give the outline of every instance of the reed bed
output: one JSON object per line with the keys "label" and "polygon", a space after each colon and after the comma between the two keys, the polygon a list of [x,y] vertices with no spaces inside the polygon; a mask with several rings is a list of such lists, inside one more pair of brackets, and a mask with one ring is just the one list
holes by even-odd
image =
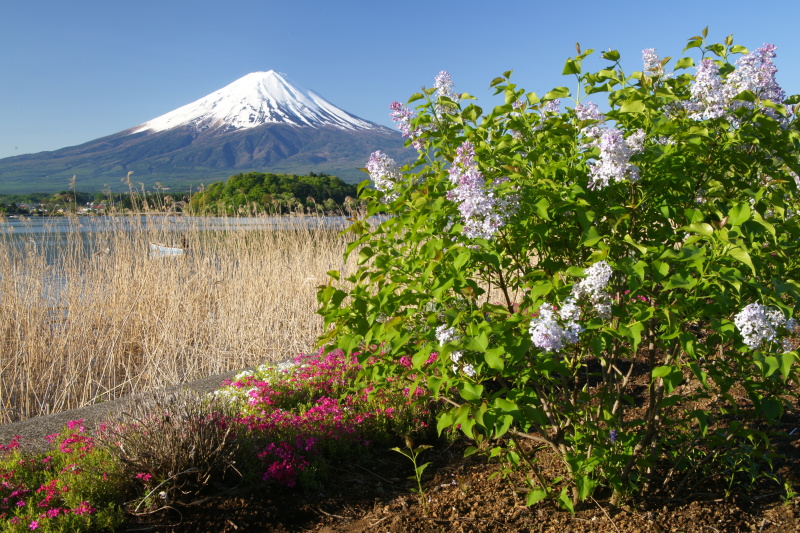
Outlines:
{"label": "reed bed", "polygon": [[[317,314],[316,287],[328,282],[327,271],[353,269],[341,261],[347,240],[317,217],[283,217],[279,229],[259,229],[240,225],[236,217],[210,230],[201,218],[184,217],[104,216],[98,231],[79,231],[87,219],[71,217],[69,231],[49,227],[41,235],[22,235],[0,228],[0,424],[73,408],[233,370],[285,359],[313,350],[316,337],[322,332],[322,318]],[[183,236],[189,244],[189,253],[175,257],[153,257],[148,242],[178,243]]]}

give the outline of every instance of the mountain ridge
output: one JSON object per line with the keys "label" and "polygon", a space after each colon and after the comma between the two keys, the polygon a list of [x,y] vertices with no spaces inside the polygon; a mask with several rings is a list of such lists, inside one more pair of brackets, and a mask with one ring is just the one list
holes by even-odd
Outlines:
{"label": "mountain ridge", "polygon": [[0,193],[51,192],[65,189],[74,175],[80,190],[110,190],[117,192],[126,189],[125,177],[133,171],[132,182],[184,189],[225,179],[232,174],[251,171],[302,174],[313,172],[335,175],[351,183],[362,181],[367,176],[361,171],[373,150],[382,150],[400,162],[412,160],[414,153],[406,148],[399,133],[341,110],[316,93],[291,84],[285,75],[272,71],[251,73],[202,98],[134,127],[78,145],[55,150],[0,159]]}

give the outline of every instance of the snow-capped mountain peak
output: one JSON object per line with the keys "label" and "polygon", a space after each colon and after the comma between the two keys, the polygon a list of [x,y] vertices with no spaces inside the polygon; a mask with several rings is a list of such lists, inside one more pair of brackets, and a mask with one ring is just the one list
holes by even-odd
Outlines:
{"label": "snow-capped mountain peak", "polygon": [[271,123],[278,123],[301,127],[313,127],[330,126],[345,130],[369,130],[381,127],[343,111],[312,91],[303,89],[290,83],[284,74],[270,70],[265,72],[256,72],[248,74],[225,87],[189,104],[147,122],[133,129],[132,133],[147,131],[156,132],[183,126],[191,126],[197,130],[220,129],[227,131],[252,128]]}

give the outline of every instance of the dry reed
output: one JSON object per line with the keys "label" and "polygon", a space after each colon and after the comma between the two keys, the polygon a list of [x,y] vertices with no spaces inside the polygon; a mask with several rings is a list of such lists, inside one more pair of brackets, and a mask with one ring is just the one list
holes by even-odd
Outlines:
{"label": "dry reed", "polygon": [[[317,314],[316,287],[329,281],[326,271],[351,268],[341,262],[346,240],[314,217],[283,217],[281,229],[256,229],[242,225],[244,219],[223,219],[214,230],[206,227],[202,218],[182,217],[113,216],[91,219],[71,217],[71,230],[61,233],[54,226],[41,235],[17,235],[0,226],[0,391],[0,424],[113,399],[135,391],[149,390],[293,356],[313,349],[315,339],[322,331],[322,318]],[[185,235],[190,246],[189,253],[176,257],[152,257],[148,242],[177,243]],[[89,223],[100,224],[99,231],[83,232],[76,226]]]}

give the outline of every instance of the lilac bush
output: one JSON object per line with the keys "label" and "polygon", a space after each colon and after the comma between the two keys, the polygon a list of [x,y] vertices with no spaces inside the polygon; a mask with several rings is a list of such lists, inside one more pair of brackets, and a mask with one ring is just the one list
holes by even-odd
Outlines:
{"label": "lilac bush", "polygon": [[[567,60],[563,72],[575,80],[577,88],[557,87],[540,95],[515,86],[508,72],[490,82],[502,102],[485,110],[470,96],[456,94],[452,78],[439,73],[432,87],[410,97],[417,109],[392,103],[393,117],[420,156],[393,177],[393,203],[385,203],[382,191],[362,190],[371,214],[388,213],[387,217],[353,226],[359,238],[348,250],[358,254],[360,269],[348,278],[349,287],[326,286],[318,295],[328,330],[321,340],[359,358],[365,383],[405,382],[452,406],[438,417],[439,431],[458,429],[493,457],[532,466],[528,504],[552,497],[568,509],[601,486],[613,490],[616,500],[647,487],[656,472],[688,480],[720,475],[718,465],[742,464],[742,473],[758,472],[769,440],[762,423],[777,424],[797,389],[797,353],[785,339],[793,331],[800,290],[800,229],[797,177],[800,167],[800,135],[795,124],[799,96],[787,97],[776,81],[776,47],[767,44],[752,52],[728,39],[709,44],[704,33],[689,40],[685,57],[661,59],[653,48],[645,49],[629,74],[616,50],[600,53],[600,69],[586,70],[592,49]],[[565,466],[561,476],[545,480],[537,472],[532,446],[547,448]],[[374,343],[382,347],[367,366],[363,349]],[[709,411],[693,407],[713,397]]]}

